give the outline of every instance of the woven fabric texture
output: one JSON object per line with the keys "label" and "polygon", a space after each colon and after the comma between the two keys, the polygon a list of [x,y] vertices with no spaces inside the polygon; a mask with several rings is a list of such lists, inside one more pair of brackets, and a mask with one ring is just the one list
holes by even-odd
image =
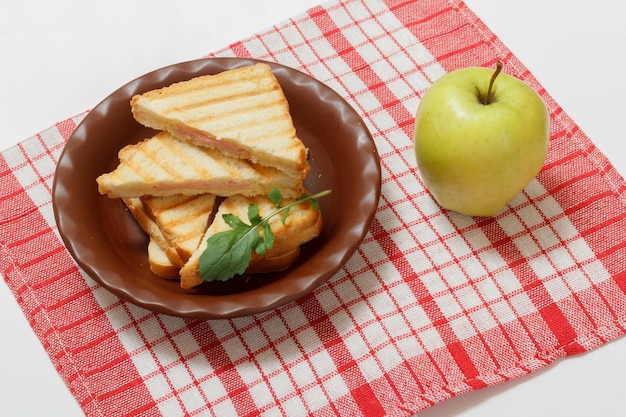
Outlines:
{"label": "woven fabric texture", "polygon": [[[70,118],[0,153],[0,270],[51,360],[87,416],[324,415],[409,416],[447,398],[528,374],[553,362],[556,358],[587,351],[623,334],[626,315],[626,184],[610,163],[499,39],[460,1],[351,0],[324,4],[210,55],[252,57],[281,63],[309,74],[337,91],[362,115],[375,140],[382,165],[382,196],[370,231],[352,258],[333,278],[306,297],[266,313],[236,319],[200,321],[160,315],[118,299],[80,270],[64,247],[56,230],[51,201],[51,189],[56,163],[64,144],[85,114]],[[422,93],[442,74],[464,66],[494,66],[497,59],[505,62],[505,71],[527,82],[541,94],[550,111],[552,126],[549,156],[541,173],[495,218],[474,218],[439,209],[419,179],[413,149],[413,117]]]}

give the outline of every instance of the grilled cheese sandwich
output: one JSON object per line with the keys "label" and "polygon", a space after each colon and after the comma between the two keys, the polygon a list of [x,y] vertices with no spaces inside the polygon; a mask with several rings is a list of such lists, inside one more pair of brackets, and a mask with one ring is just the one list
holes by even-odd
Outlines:
{"label": "grilled cheese sandwich", "polygon": [[[190,289],[205,282],[199,273],[199,257],[207,248],[207,239],[214,234],[231,229],[221,215],[229,213],[246,220],[249,204],[256,204],[263,218],[277,209],[267,195],[275,189],[279,189],[285,205],[307,193],[302,183],[309,171],[306,149],[296,134],[284,93],[267,64],[258,64],[208,76],[202,76],[132,97],[131,106],[134,117],[145,126],[162,130],[154,136],[125,147],[118,152],[119,163],[115,169],[97,177],[98,192],[111,198],[121,198],[149,238],[147,252],[151,271],[163,278],[180,280],[182,289]],[[322,227],[321,213],[308,202],[292,206],[283,224],[279,215],[269,220],[275,237],[272,248],[263,256],[253,253],[246,274],[280,271],[289,268],[300,255],[301,245],[318,236]]]}
{"label": "grilled cheese sandwich", "polygon": [[[318,236],[322,227],[322,217],[320,211],[312,207],[310,203],[306,202],[292,207],[283,225],[280,215],[273,217],[269,220],[271,229],[275,237],[272,249],[268,250],[265,258],[253,252],[248,271],[261,272],[272,272],[287,269],[294,261],[295,249],[299,249],[303,244]],[[204,282],[199,273],[199,261],[202,254],[207,248],[207,241],[210,236],[220,232],[230,230],[230,226],[223,219],[223,214],[233,214],[241,219],[247,219],[247,212],[249,204],[256,204],[259,208],[259,214],[263,218],[275,211],[276,207],[267,196],[252,197],[234,196],[225,199],[220,205],[213,221],[202,238],[200,244],[180,272],[182,289],[188,289],[197,286]],[[276,262],[272,265],[272,260],[281,259],[286,262]],[[289,204],[288,199],[283,204]]]}
{"label": "grilled cheese sandwich", "polygon": [[297,135],[285,96],[269,65],[260,63],[254,65],[238,68],[212,75],[201,76],[133,97],[131,101],[132,113],[138,122],[150,128],[169,131],[173,135],[201,146],[217,150],[231,157],[249,160],[257,164],[274,168],[301,180],[305,178],[310,168],[307,159],[307,150]]}
{"label": "grilled cheese sandwich", "polygon": [[238,194],[249,196],[264,195],[277,187],[286,198],[299,197],[303,191],[302,181],[273,168],[261,166],[250,162],[225,156],[216,150],[200,147],[179,139],[164,131],[138,143],[125,146],[119,153],[120,164],[111,172],[102,175],[97,178],[99,192],[112,198],[125,197],[138,197],[146,195],[160,196],[175,194],[185,194],[189,195],[210,193],[220,196],[228,196]]}

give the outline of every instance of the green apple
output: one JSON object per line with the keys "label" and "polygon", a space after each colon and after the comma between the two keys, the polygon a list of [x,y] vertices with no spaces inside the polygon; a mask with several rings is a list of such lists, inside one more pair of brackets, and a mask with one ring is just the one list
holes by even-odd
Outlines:
{"label": "green apple", "polygon": [[544,165],[548,149],[550,130],[549,115],[545,104],[537,92],[521,80],[501,72],[502,66],[499,62],[496,70],[480,67],[463,68],[446,74],[434,82],[424,95],[417,109],[414,130],[414,143],[418,169],[427,188],[438,203],[443,208],[474,216],[493,216],[501,212],[515,195],[521,191],[539,172]]}

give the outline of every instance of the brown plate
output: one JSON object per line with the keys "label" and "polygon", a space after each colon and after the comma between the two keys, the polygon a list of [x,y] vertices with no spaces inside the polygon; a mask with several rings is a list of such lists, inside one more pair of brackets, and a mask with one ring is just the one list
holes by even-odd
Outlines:
{"label": "brown plate", "polygon": [[67,142],[56,169],[52,196],[58,229],[68,249],[76,261],[92,278],[117,296],[153,311],[189,318],[226,318],[252,314],[272,309],[304,296],[322,284],[340,269],[358,247],[369,227],[376,210],[380,193],[381,177],[379,158],[375,144],[362,119],[346,101],[328,87],[303,73],[287,67],[268,62],[284,90],[298,135],[309,149],[311,170],[305,185],[313,193],[331,188],[332,194],[319,200],[323,216],[323,229],[320,236],[305,246],[296,264],[285,272],[262,274],[208,285],[198,293],[188,293],[180,289],[179,282],[160,279],[150,271],[147,256],[147,238],[119,199],[110,199],[97,193],[96,177],[111,170],[118,164],[117,152],[124,146],[155,134],[139,124],[132,117],[129,101],[133,95],[205,74],[211,74],[259,62],[251,59],[229,58],[210,58],[172,65],[144,75],[120,88],[100,103],[87,115]]}

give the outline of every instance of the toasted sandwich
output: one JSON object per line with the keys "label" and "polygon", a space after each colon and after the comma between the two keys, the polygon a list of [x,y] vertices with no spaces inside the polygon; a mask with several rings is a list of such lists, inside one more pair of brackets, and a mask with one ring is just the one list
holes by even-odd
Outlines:
{"label": "toasted sandwich", "polygon": [[[139,198],[124,198],[124,202],[138,223],[150,238],[149,255],[151,267],[159,265],[161,270],[176,269],[176,273],[187,261],[198,246],[203,235],[213,220],[218,200],[216,196],[211,194],[205,194],[194,196],[175,194],[174,195],[158,197],[150,196]],[[155,272],[158,276],[173,275],[173,273]]]}
{"label": "toasted sandwich", "polygon": [[[270,226],[275,236],[272,249],[268,250],[264,258],[253,252],[247,272],[273,272],[286,269],[292,265],[299,255],[301,246],[319,235],[322,227],[322,217],[320,211],[313,208],[309,202],[292,207],[283,225],[280,216],[275,216],[270,219]],[[231,213],[242,219],[246,219],[248,207],[251,203],[258,205],[260,216],[264,218],[277,209],[267,196],[247,197],[237,195],[225,199],[220,205],[213,221],[202,238],[199,246],[180,271],[182,289],[188,289],[198,286],[204,282],[200,275],[199,261],[201,255],[207,247],[207,241],[209,237],[222,231],[230,230],[230,226],[222,219],[224,214]]]}
{"label": "toasted sandwich", "polygon": [[[274,211],[274,206],[267,197],[250,198],[238,196],[228,198],[219,206],[219,210],[215,214],[215,206],[218,200],[211,195],[193,196],[176,195],[165,197],[127,198],[123,200],[138,223],[149,236],[148,251],[148,258],[151,271],[161,278],[170,279],[181,279],[181,288],[188,289],[198,286],[204,282],[199,273],[199,257],[207,246],[206,241],[212,234],[229,229],[221,215],[227,213],[231,213],[245,219],[249,203],[258,204],[262,216]],[[278,219],[270,222],[275,236],[274,246],[263,257],[254,253],[246,273],[251,274],[280,271],[288,268],[296,261],[300,254],[302,244],[314,238],[320,233],[322,221],[320,212],[306,203],[292,208],[285,224]]]}
{"label": "toasted sandwich", "polygon": [[196,195],[201,194],[214,194],[220,196],[228,196],[238,194],[249,196],[265,195],[275,188],[279,189],[285,198],[297,198],[303,193],[303,187],[301,179],[290,176],[276,169],[255,164],[248,161],[228,157],[213,149],[196,146],[186,141],[178,139],[167,132],[161,132],[136,144],[127,145],[119,151],[119,165],[111,172],[103,174],[97,178],[99,192],[111,198],[129,198],[147,195],[160,196],[174,194]]}
{"label": "toasted sandwich", "polygon": [[260,165],[277,169],[302,181],[309,171],[306,148],[297,135],[285,96],[269,65],[260,63],[253,65],[229,70],[213,75],[201,76],[133,97],[131,101],[132,113],[138,122],[150,128],[168,131],[176,137],[216,150],[235,158],[248,160]]}
{"label": "toasted sandwich", "polygon": [[141,197],[141,202],[145,212],[154,222],[168,243],[167,248],[173,248],[180,259],[185,263],[198,246],[204,233],[213,220],[213,216],[218,205],[218,198],[212,194],[204,194],[192,196],[173,194],[175,195],[158,197],[152,196]]}
{"label": "toasted sandwich", "polygon": [[151,238],[148,244],[148,258],[150,270],[156,275],[161,278],[174,280],[179,278],[180,266],[174,265],[166,252],[155,240]]}
{"label": "toasted sandwich", "polygon": [[[140,198],[123,198],[122,200],[128,208],[130,212],[140,226],[146,233],[149,237],[153,252],[158,246],[163,254],[158,253],[159,256],[163,255],[167,257],[169,264],[177,268],[181,267],[185,264],[186,260],[181,259],[177,251],[163,233],[157,224],[147,213],[142,203]],[[162,274],[156,274],[160,276]]]}
{"label": "toasted sandwich", "polygon": [[[310,170],[306,149],[296,134],[284,93],[268,65],[258,64],[213,75],[200,77],[132,97],[131,104],[133,115],[141,124],[161,131],[152,137],[119,150],[119,163],[116,169],[97,177],[98,192],[111,198],[121,198],[149,238],[147,250],[150,269],[161,278],[179,279],[182,289],[191,289],[205,282],[199,272],[199,258],[207,248],[207,239],[217,233],[230,230],[222,216],[228,212],[246,221],[250,204],[257,204],[261,218],[274,212],[276,208],[267,195],[275,189],[279,190],[286,205],[306,192],[302,183]],[[291,207],[287,217],[271,216],[270,225],[275,237],[272,248],[263,256],[253,253],[246,273],[274,272],[289,268],[300,256],[301,246],[319,235],[322,227],[321,213],[308,202]]]}

